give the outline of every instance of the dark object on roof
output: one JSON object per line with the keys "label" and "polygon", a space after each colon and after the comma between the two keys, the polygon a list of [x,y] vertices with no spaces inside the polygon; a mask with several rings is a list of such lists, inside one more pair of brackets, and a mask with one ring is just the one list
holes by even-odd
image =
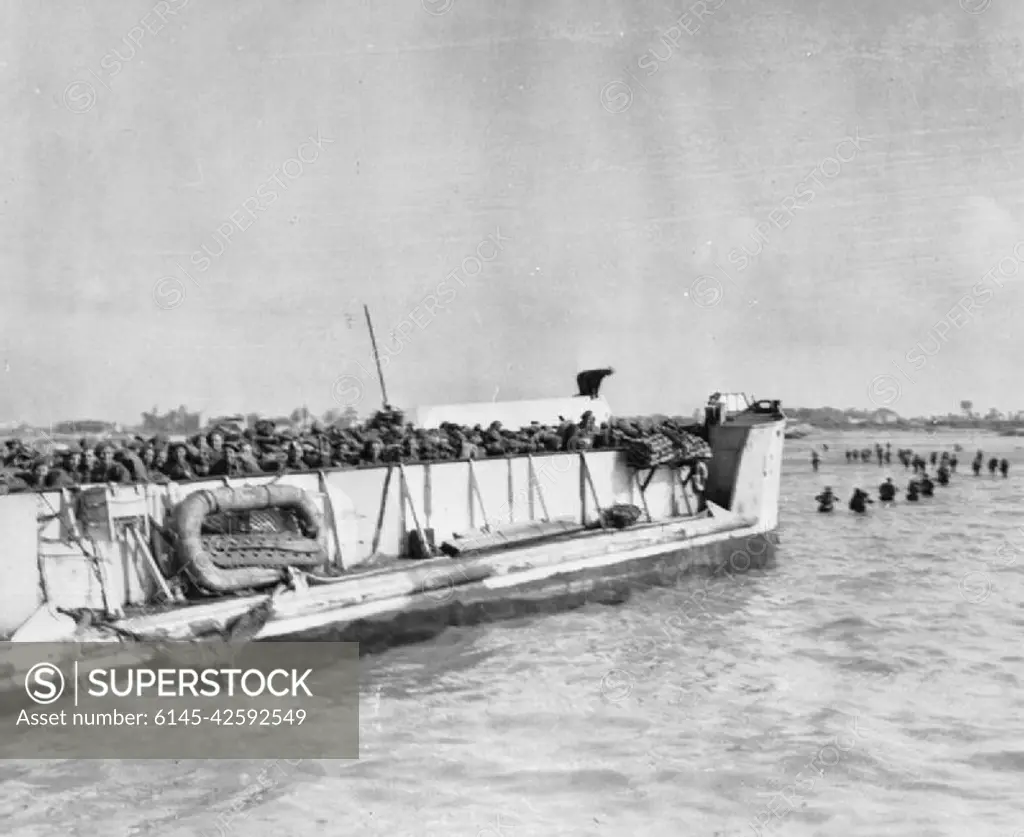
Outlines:
{"label": "dark object on roof", "polygon": [[605,369],[587,370],[582,372],[577,375],[577,383],[579,390],[579,395],[594,398],[598,397],[601,384],[604,378],[613,374],[615,370],[610,367]]}

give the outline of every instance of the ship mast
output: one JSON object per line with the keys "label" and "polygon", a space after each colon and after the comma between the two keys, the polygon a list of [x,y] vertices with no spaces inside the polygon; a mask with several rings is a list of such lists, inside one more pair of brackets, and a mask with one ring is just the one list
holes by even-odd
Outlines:
{"label": "ship mast", "polygon": [[364,309],[376,364],[383,401],[383,409],[386,411],[390,410],[389,400],[387,396],[386,387],[382,370],[373,327],[368,306],[364,304]]}

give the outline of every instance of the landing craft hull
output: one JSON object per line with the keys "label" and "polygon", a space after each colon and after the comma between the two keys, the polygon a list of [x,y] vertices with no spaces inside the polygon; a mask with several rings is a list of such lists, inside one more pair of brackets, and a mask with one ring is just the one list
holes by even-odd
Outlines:
{"label": "landing craft hull", "polygon": [[[619,605],[643,590],[674,587],[688,577],[733,575],[773,567],[779,535],[751,526],[725,533],[686,538],[654,548],[639,548],[583,560],[539,571],[524,570],[474,583],[454,584],[460,573],[444,570],[454,583],[416,594],[324,609],[323,602],[298,593],[276,599],[276,612],[255,636],[244,638],[255,641],[334,641],[359,643],[361,655],[434,639],[450,627],[466,627],[507,620],[553,614],[594,604]],[[80,631],[68,645],[67,659],[77,658],[79,643],[109,643],[110,655],[94,651],[88,657],[91,666],[115,667],[146,664],[164,642],[194,641],[198,628],[227,624],[238,609],[217,613],[202,605],[187,619],[168,619],[160,616],[126,621],[119,626],[149,639],[143,644],[122,645],[123,637],[104,632]],[[24,645],[26,653],[4,663],[4,676],[0,676],[0,694],[21,692],[26,671],[41,660],[29,638]],[[687,624],[701,618],[706,608],[706,590],[699,587],[682,590],[676,617]],[[60,664],[49,645],[45,660]]]}
{"label": "landing craft hull", "polygon": [[212,627],[217,636],[229,634],[231,626],[264,601],[272,601],[272,617],[250,639],[330,639],[367,642],[367,650],[383,648],[434,635],[448,625],[467,625],[577,607],[589,602],[621,602],[632,586],[666,586],[689,574],[735,574],[770,565],[777,537],[748,520],[741,520],[725,510],[716,510],[717,516],[664,525],[654,524],[616,532],[593,532],[544,545],[458,560],[441,558],[418,562],[414,569],[403,567],[360,573],[326,586],[233,600],[155,615],[121,620],[117,625],[123,633],[170,641],[187,641]]}
{"label": "landing craft hull", "polygon": [[[521,579],[507,578],[491,583],[487,581],[364,605],[347,613],[348,621],[312,629],[302,617],[271,622],[256,639],[297,639],[351,641],[360,643],[361,653],[375,653],[390,647],[434,638],[450,626],[467,626],[576,609],[589,604],[622,604],[638,589],[674,586],[680,579],[695,574],[722,575],[766,568],[773,565],[777,540],[775,532],[762,533],[751,530],[747,533],[718,539],[708,538],[701,543],[679,543],[635,559],[626,554],[617,555],[613,562],[594,560],[587,566],[541,577],[524,572]],[[684,614],[697,619],[697,614]]]}
{"label": "landing craft hull", "polygon": [[[593,525],[597,516],[594,499],[605,507],[622,501],[645,505],[651,519],[622,530],[581,530],[546,541],[468,557],[362,563],[330,583],[307,583],[265,594],[165,606],[162,612],[132,613],[132,597],[153,603],[153,581],[136,555],[118,540],[115,555],[125,570],[105,587],[91,571],[71,572],[60,564],[68,555],[32,555],[48,596],[13,634],[13,641],[120,642],[128,638],[154,641],[319,639],[359,641],[366,652],[432,637],[450,625],[467,625],[579,607],[589,602],[621,603],[637,587],[672,585],[689,574],[732,574],[770,566],[775,555],[784,418],[744,413],[708,428],[713,455],[705,496],[709,511],[700,511],[676,482],[650,483],[644,495],[622,452],[559,455],[561,463],[577,463],[549,486],[548,502],[555,516],[574,506],[579,525]],[[421,482],[428,518],[443,539],[453,531],[465,531],[466,509],[454,509],[469,496],[468,520],[475,516],[472,491],[447,489],[444,474],[464,467],[468,463],[434,463]],[[347,513],[338,507],[340,480],[354,479],[358,471],[319,476],[327,522],[326,545],[361,543],[366,539],[336,538]],[[97,626],[82,627],[56,609],[95,609],[124,606],[127,615]],[[402,536],[412,528],[404,501],[388,509],[386,479],[382,506],[364,508],[357,516],[379,518],[391,515]],[[481,461],[474,463],[486,489],[486,468],[493,465],[507,481],[509,504],[513,503],[514,460]],[[528,506],[527,520],[541,517],[531,490],[528,502],[506,507],[509,518]],[[166,491],[179,503],[181,491],[202,490],[204,483],[174,488],[150,487],[144,492]],[[107,515],[139,512],[125,500]],[[0,519],[7,501],[25,501],[13,496],[0,498]],[[155,509],[148,496],[137,501],[142,509]],[[259,611],[263,617],[246,625],[247,617]],[[112,562],[102,575],[115,576]],[[418,477],[405,475],[402,482],[413,483]],[[118,590],[122,599],[109,601]]]}

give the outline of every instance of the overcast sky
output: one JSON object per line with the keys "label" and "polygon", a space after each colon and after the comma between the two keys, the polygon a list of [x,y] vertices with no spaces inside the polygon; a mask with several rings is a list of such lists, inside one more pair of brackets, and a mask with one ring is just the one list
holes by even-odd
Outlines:
{"label": "overcast sky", "polygon": [[[383,345],[389,396],[398,405],[571,395],[576,371],[588,365],[614,365],[605,393],[617,412],[688,412],[714,390],[742,390],[800,405],[888,406],[904,414],[954,410],[967,397],[979,408],[1022,409],[1019,254],[1024,257],[1021,191],[1024,8],[935,1],[838,3],[800,0],[710,0],[702,20],[681,5],[640,0],[469,3],[464,0],[224,3],[171,1],[89,4],[6,2],[0,11],[3,199],[0,209],[0,420],[134,419],[152,405],[281,413],[303,403],[317,411],[353,403],[365,413],[379,402],[361,306],[369,304]],[[965,295],[974,299],[967,315],[952,310]]]}

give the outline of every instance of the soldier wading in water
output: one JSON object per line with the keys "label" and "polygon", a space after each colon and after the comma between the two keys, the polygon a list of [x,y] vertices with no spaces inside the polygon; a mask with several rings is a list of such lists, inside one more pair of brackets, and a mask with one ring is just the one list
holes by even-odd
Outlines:
{"label": "soldier wading in water", "polygon": [[821,494],[814,499],[819,503],[818,511],[824,513],[833,511],[836,498],[830,486],[826,486]]}
{"label": "soldier wading in water", "polygon": [[865,492],[856,487],[849,503],[849,510],[862,514],[867,512],[866,505],[874,502]]}

